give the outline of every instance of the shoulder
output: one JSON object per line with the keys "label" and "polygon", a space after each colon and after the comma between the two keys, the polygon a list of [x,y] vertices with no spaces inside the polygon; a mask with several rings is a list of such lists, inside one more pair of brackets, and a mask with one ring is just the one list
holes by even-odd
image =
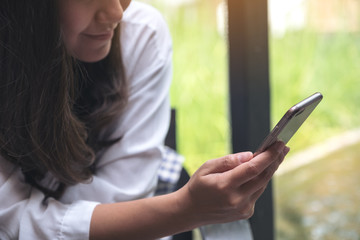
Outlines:
{"label": "shoulder", "polygon": [[121,34],[120,38],[121,44],[121,49],[126,70],[130,74],[134,71],[139,71],[146,69],[146,66],[150,67],[150,65],[159,64],[166,62],[171,58],[172,50],[172,42],[169,29],[161,13],[153,7],[147,4],[135,1],[132,1],[130,5],[124,14],[121,24]]}
{"label": "shoulder", "polygon": [[140,24],[151,28],[155,30],[158,29],[163,26],[165,22],[161,13],[155,8],[145,3],[134,1],[132,1],[129,6],[127,10],[124,13],[123,20],[121,20],[125,23],[130,24]]}
{"label": "shoulder", "polygon": [[[134,48],[136,47],[138,49],[148,44],[153,44],[156,49],[160,51],[169,49],[165,49],[171,47],[171,39],[169,30],[167,25],[163,17],[159,11],[153,7],[147,4],[139,2],[132,1],[129,7],[124,13],[124,15],[121,26],[121,39],[124,50]],[[166,54],[163,52],[158,52],[161,54]]]}

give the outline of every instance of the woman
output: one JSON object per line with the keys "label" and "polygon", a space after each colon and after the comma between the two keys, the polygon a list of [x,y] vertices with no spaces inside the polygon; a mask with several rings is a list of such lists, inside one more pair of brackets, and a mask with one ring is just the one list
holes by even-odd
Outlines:
{"label": "woman", "polygon": [[168,127],[169,113],[168,91],[171,77],[171,40],[165,24],[160,15],[151,7],[129,0],[4,0],[0,12],[0,95],[1,101],[0,130],[0,239],[154,239],[195,228],[205,224],[226,222],[248,218],[252,215],[255,202],[264,190],[271,177],[289,150],[283,143],[277,143],[265,152],[255,157],[249,152],[239,153],[208,161],[197,171],[182,189],[167,195],[152,197],[157,184],[157,173],[161,160],[162,143]]}

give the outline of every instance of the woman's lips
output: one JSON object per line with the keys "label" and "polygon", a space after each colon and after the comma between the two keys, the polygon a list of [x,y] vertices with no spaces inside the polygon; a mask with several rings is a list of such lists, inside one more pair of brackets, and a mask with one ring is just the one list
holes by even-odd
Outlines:
{"label": "woman's lips", "polygon": [[84,36],[90,39],[100,41],[105,41],[110,40],[113,36],[113,31],[109,31],[111,32],[95,33],[83,33]]}

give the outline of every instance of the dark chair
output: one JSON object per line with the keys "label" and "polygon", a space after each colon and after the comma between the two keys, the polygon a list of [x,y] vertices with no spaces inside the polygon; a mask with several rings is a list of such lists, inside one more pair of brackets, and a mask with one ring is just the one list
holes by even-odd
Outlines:
{"label": "dark chair", "polygon": [[[169,130],[165,140],[165,145],[175,150],[177,149],[176,140],[176,113],[175,109],[171,109],[171,118]],[[186,184],[190,177],[186,170],[183,168],[180,177],[175,190],[181,189],[180,188]],[[177,234],[173,236],[173,240],[191,240],[193,239],[192,235],[192,231],[187,231],[189,232],[185,232]]]}

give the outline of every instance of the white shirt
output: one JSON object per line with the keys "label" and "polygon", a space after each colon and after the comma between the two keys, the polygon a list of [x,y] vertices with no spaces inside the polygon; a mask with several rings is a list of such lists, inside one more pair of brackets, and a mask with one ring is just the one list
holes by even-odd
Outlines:
{"label": "white shirt", "polygon": [[165,136],[167,132],[169,120],[169,99],[168,95],[171,79],[171,65],[172,49],[169,31],[161,15],[153,8],[147,5],[133,1],[125,12],[121,25],[121,39],[122,53],[125,71],[125,76],[128,81],[130,91],[128,105],[113,130],[113,137],[123,136],[121,140],[109,148],[98,162],[96,174],[90,184],[80,184],[67,188],[63,197],[59,200],[49,199],[46,205],[42,204],[44,197],[43,193],[26,183],[20,169],[0,157],[0,240],[13,239],[88,239],[91,216],[97,204],[132,200],[153,195],[157,182],[157,173],[161,160],[161,153]]}

